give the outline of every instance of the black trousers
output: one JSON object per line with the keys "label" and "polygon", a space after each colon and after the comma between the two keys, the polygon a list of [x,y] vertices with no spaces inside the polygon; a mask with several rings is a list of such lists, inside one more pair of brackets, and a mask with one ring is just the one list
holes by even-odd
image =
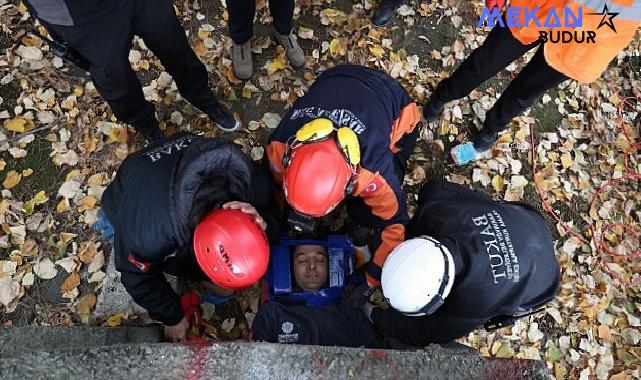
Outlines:
{"label": "black trousers", "polygon": [[209,113],[218,106],[217,98],[209,87],[207,70],[191,48],[185,35],[185,31],[175,14],[171,0],[131,0],[120,2],[108,16],[94,19],[92,22],[71,26],[52,25],[43,23],[51,32],[64,40],[67,44],[75,49],[90,62],[90,75],[99,94],[107,101],[116,117],[121,121],[133,125],[140,133],[157,125],[154,106],[145,100],[140,83],[128,60],[128,55],[131,48],[133,35],[139,35],[144,41],[146,46],[159,58],[165,69],[174,79],[182,96],[203,112]]}
{"label": "black trousers", "polygon": [[[509,28],[494,27],[488,36],[483,45],[473,51],[470,55],[455,71],[451,76],[438,84],[435,95],[444,103],[464,97],[486,80],[492,77],[516,59],[520,57],[533,48],[540,45],[540,40],[528,45],[524,45],[513,36]],[[550,67],[545,60],[543,46],[541,46],[530,61],[505,90],[493,106],[486,114],[484,128],[489,128],[495,132],[499,132],[505,128],[511,119],[532,105],[545,91],[570,78]]]}
{"label": "black trousers", "polygon": [[[242,44],[249,40],[253,35],[253,26],[256,7],[256,0],[227,0],[227,8],[229,16],[229,34],[235,44]],[[292,26],[292,20],[295,4],[295,0],[268,0],[271,15],[272,15],[274,27],[280,34],[287,35],[291,32]]]}

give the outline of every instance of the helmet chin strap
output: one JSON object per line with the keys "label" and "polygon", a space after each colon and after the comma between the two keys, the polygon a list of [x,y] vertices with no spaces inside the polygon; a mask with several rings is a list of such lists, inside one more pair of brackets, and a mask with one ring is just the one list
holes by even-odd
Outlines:
{"label": "helmet chin strap", "polygon": [[438,247],[443,256],[444,262],[444,273],[438,291],[426,305],[416,312],[412,313],[402,313],[408,316],[420,316],[433,314],[444,302],[444,294],[450,279],[449,272],[450,261],[446,250],[447,248],[439,241],[427,235],[425,235],[418,237],[420,238],[428,240]]}

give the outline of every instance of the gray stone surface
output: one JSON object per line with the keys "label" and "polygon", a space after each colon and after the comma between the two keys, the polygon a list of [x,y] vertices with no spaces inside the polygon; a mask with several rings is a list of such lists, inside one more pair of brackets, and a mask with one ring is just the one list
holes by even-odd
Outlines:
{"label": "gray stone surface", "polygon": [[[127,344],[88,348],[57,349],[53,350],[25,352],[2,358],[0,362],[0,379],[8,379],[117,379],[332,379],[355,378],[398,379],[546,379],[546,368],[544,363],[536,361],[501,359],[488,359],[435,346],[419,351],[372,350],[355,348],[227,342],[206,346],[159,343],[155,344]],[[67,328],[67,333],[58,330],[57,334],[74,335],[76,328]],[[3,345],[20,343],[13,341],[2,341]],[[31,339],[38,337],[32,334]]]}
{"label": "gray stone surface", "polygon": [[162,341],[162,331],[160,327],[99,327],[79,326],[75,327],[53,326],[25,326],[21,327],[0,327],[0,357],[16,356],[27,352],[60,349],[82,348],[83,349],[123,343],[156,343]]}
{"label": "gray stone surface", "polygon": [[[97,318],[101,319],[118,312],[127,312],[133,308],[136,314],[143,315],[147,315],[147,311],[134,302],[132,298],[127,292],[120,280],[120,272],[116,271],[113,250],[109,255],[105,276],[102,283],[102,287],[97,299],[96,307],[93,314]],[[169,282],[174,289],[177,289],[177,278],[170,275],[166,275]]]}

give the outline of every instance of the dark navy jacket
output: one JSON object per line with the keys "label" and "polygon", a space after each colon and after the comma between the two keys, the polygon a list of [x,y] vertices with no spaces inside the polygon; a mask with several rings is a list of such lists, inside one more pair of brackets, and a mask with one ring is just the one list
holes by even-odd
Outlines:
{"label": "dark navy jacket", "polygon": [[192,236],[196,225],[203,215],[213,208],[231,200],[243,201],[254,205],[268,224],[268,236],[276,236],[278,222],[267,209],[270,202],[271,189],[267,169],[255,166],[234,143],[225,140],[201,138],[190,134],[180,134],[159,144],[131,154],[121,165],[114,180],[107,188],[102,198],[102,207],[108,219],[114,226],[115,267],[122,273],[121,280],[126,289],[136,302],[147,310],[151,317],[168,325],[174,325],[183,318],[178,297],[165,279],[162,271],[171,263],[180,262],[183,267],[181,272],[197,273],[194,277],[205,278],[196,263],[192,246]]}
{"label": "dark navy jacket", "polygon": [[408,226],[408,238],[424,235],[432,236],[446,245],[454,258],[456,271],[454,286],[444,304],[432,315],[416,317],[407,317],[395,311],[375,309],[372,315],[374,323],[387,333],[413,345],[422,346],[432,343],[444,343],[468,334],[492,318],[501,315],[511,316],[530,311],[554,299],[559,282],[559,268],[555,255],[552,236],[544,218],[529,205],[518,202],[496,202],[482,194],[459,185],[443,181],[434,181],[426,184],[421,190],[416,214]]}
{"label": "dark navy jacket", "polygon": [[322,306],[285,305],[277,301],[269,301],[260,307],[252,326],[252,340],[276,343],[290,343],[314,345],[377,348],[382,348],[382,341],[369,321],[360,310],[334,304]]}
{"label": "dark navy jacket", "polygon": [[380,278],[380,269],[390,251],[403,241],[407,220],[406,196],[401,186],[404,173],[405,162],[412,152],[421,118],[415,103],[398,81],[382,72],[362,66],[350,65],[339,65],[322,73],[304,96],[298,99],[287,113],[269,139],[267,153],[272,171],[277,182],[282,183],[283,168],[282,159],[287,147],[287,141],[306,123],[316,118],[327,118],[333,121],[336,127],[348,126],[358,137],[361,150],[361,169],[352,196],[359,200],[348,211],[356,224],[377,229],[381,235],[376,237],[372,264],[367,267],[368,282],[376,286]]}

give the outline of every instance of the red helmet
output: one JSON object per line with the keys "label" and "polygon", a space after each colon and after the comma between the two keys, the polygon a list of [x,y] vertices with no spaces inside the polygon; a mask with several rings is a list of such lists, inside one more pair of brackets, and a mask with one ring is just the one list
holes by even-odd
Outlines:
{"label": "red helmet", "polygon": [[353,186],[353,170],[346,160],[339,148],[334,137],[322,141],[302,144],[292,149],[283,179],[283,186],[285,195],[288,202],[296,211],[315,217],[324,216],[333,210],[344,198],[347,193],[351,193]]}
{"label": "red helmet", "polygon": [[269,259],[269,244],[263,231],[251,216],[239,210],[229,210],[217,209],[207,214],[198,224],[194,233],[194,250],[197,261],[202,270],[215,284],[225,288],[238,289],[249,286],[257,282],[266,272]]}

